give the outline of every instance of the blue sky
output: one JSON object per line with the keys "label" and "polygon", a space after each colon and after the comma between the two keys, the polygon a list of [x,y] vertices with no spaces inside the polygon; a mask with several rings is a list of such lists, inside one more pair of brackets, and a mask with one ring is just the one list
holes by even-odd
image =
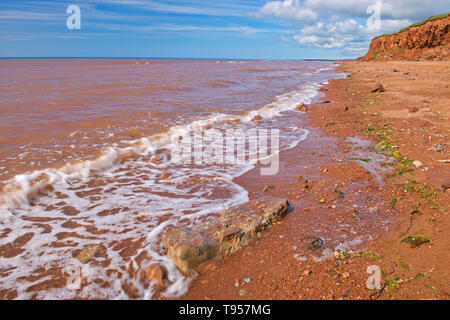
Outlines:
{"label": "blue sky", "polygon": [[[265,59],[321,59],[352,58],[363,55],[367,50],[371,38],[377,34],[394,31],[411,23],[433,15],[450,11],[450,0],[302,0],[267,1],[261,0],[228,0],[224,1],[206,0],[177,1],[171,0],[83,0],[55,1],[18,0],[7,3],[3,0],[0,4],[0,57],[145,57],[200,58]],[[66,26],[66,8],[70,5],[78,5],[81,10],[81,30],[69,30]],[[366,11],[372,5],[378,5],[381,11],[381,22],[378,29],[368,28],[367,20],[371,14]]]}

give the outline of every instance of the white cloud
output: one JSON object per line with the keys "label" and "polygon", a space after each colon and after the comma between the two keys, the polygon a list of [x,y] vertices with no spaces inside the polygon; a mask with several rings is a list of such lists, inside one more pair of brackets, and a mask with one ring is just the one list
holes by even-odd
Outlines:
{"label": "white cloud", "polygon": [[[308,15],[316,19],[318,14],[336,15],[341,17],[364,18],[368,18],[367,8],[372,5],[376,4],[379,0],[306,0],[302,1],[298,0],[287,0],[283,1],[271,1],[266,3],[257,13],[261,16],[273,16],[285,20],[304,20]],[[402,19],[417,20],[438,14],[448,12],[450,7],[450,0],[380,0],[382,3],[382,17],[388,19]]]}
{"label": "white cloud", "polygon": [[322,48],[343,48],[352,50],[356,47],[361,47],[361,43],[366,41],[370,31],[361,25],[356,21],[352,19],[347,20],[340,20],[330,21],[326,23],[322,22],[318,22],[313,25],[304,27],[293,39],[301,44],[314,46]]}
{"label": "white cloud", "polygon": [[[292,38],[283,37],[283,41],[292,40],[303,45],[329,49],[338,48],[351,52],[363,52],[367,50],[371,39],[375,36],[383,33],[396,31],[412,23],[436,14],[447,12],[450,7],[450,0],[358,0],[287,0],[283,1],[269,1],[258,11],[257,16],[262,17],[275,17],[284,21],[300,23],[305,20],[316,21],[312,24],[303,23],[303,28]],[[366,9],[381,2],[381,21],[379,30],[371,30],[367,27],[366,22],[370,15]]]}
{"label": "white cloud", "polygon": [[283,20],[293,21],[314,20],[318,18],[319,14],[310,8],[306,7],[297,0],[287,0],[283,1],[274,1],[266,3],[259,11],[256,15],[258,17],[274,17],[279,18]]}
{"label": "white cloud", "polygon": [[299,43],[305,45],[328,49],[335,48],[341,48],[347,51],[356,52],[362,52],[367,51],[370,41],[373,37],[379,34],[390,31],[394,28],[396,30],[403,26],[408,25],[412,22],[408,20],[385,20],[382,26],[382,29],[377,31],[371,30],[366,26],[359,23],[353,19],[342,20],[334,17],[324,22],[320,21],[308,26],[302,28],[299,33],[291,39]]}

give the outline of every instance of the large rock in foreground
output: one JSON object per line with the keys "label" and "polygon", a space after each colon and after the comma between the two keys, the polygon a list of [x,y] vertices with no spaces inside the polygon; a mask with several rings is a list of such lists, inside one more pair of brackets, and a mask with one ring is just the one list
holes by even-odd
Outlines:
{"label": "large rock in foreground", "polygon": [[190,270],[195,269],[204,263],[216,257],[234,252],[247,245],[252,241],[257,238],[273,224],[283,219],[289,212],[290,206],[287,200],[278,200],[271,198],[264,198],[247,204],[223,211],[220,216],[205,224],[176,230],[169,233],[163,241],[163,246],[166,248],[168,256],[172,259],[181,271],[186,272]]}

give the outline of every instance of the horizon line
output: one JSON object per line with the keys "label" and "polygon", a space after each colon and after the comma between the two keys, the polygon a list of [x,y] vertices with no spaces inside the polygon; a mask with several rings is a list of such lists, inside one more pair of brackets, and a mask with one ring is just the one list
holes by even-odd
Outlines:
{"label": "horizon line", "polygon": [[267,58],[261,59],[239,58],[193,58],[161,57],[103,57],[99,56],[85,57],[49,57],[33,57],[0,57],[0,59],[142,59],[165,60],[163,59],[172,60],[233,60],[261,61],[265,60],[276,61],[326,61],[349,60],[354,60],[352,59],[329,59],[307,58],[303,58],[297,59],[293,58],[289,59]]}

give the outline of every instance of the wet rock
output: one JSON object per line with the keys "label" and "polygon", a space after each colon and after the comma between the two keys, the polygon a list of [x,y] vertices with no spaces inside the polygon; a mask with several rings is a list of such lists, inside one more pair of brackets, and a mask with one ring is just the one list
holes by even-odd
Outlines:
{"label": "wet rock", "polygon": [[370,92],[373,93],[379,92],[381,93],[386,91],[382,84],[378,84],[376,88]]}
{"label": "wet rock", "polygon": [[296,108],[297,111],[303,112],[307,112],[308,110],[307,106],[303,103],[300,103]]}
{"label": "wet rock", "polygon": [[163,160],[162,156],[161,155],[157,155],[155,156],[151,159],[151,163],[153,164],[157,164],[162,162]]}
{"label": "wet rock", "polygon": [[103,246],[99,244],[90,244],[85,246],[83,250],[76,255],[76,257],[81,263],[85,264],[89,262],[95,258],[98,254],[104,250]]}
{"label": "wet rock", "polygon": [[175,230],[166,235],[162,243],[167,252],[168,257],[172,259],[180,270],[184,272],[195,269],[213,258],[234,252],[250,244],[253,240],[257,239],[259,234],[268,229],[274,224],[283,219],[288,213],[290,206],[287,200],[276,200],[270,197],[266,197],[256,202],[249,203],[245,205],[236,207],[222,212],[221,216],[214,220],[204,224]]}
{"label": "wet rock", "polygon": [[155,283],[158,287],[162,288],[165,287],[164,278],[165,280],[165,273],[162,267],[158,265],[149,265],[145,270],[145,275],[147,280],[151,283]]}
{"label": "wet rock", "polygon": [[164,172],[161,178],[161,180],[168,180],[170,178],[170,174],[169,174],[166,172]]}

